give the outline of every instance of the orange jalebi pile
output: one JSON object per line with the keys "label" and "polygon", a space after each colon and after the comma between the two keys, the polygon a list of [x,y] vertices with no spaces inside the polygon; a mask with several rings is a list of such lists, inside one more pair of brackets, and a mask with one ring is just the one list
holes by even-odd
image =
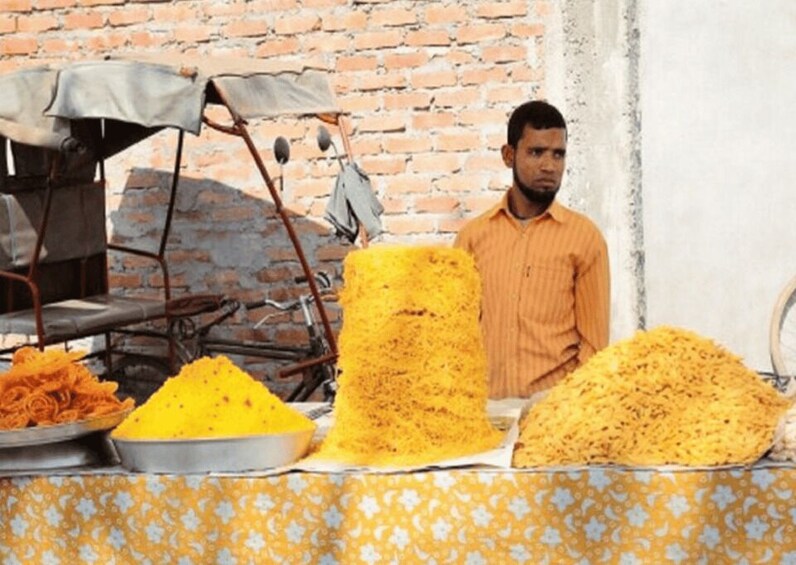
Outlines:
{"label": "orange jalebi pile", "polygon": [[79,362],[85,353],[56,350],[40,351],[31,347],[24,347],[14,352],[11,369],[0,375],[0,430],[7,430],[66,423],[122,411],[133,407],[134,402],[131,398],[121,401],[114,395],[119,384],[113,382],[102,382]]}

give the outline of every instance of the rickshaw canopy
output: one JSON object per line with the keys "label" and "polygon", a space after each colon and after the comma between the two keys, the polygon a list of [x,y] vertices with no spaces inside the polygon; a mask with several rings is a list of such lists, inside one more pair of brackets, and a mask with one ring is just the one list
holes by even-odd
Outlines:
{"label": "rickshaw canopy", "polygon": [[0,136],[20,144],[59,151],[84,141],[75,137],[74,121],[103,122],[103,149],[98,157],[107,157],[166,127],[173,127],[198,135],[202,127],[205,105],[221,103],[243,120],[290,115],[337,115],[341,114],[324,71],[299,63],[240,58],[196,57],[181,55],[110,55],[102,60],[71,62],[27,68],[0,75]]}

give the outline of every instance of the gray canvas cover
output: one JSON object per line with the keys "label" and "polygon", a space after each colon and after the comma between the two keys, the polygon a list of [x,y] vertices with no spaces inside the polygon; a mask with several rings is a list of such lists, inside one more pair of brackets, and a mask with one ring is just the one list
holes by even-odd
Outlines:
{"label": "gray canvas cover", "polygon": [[273,62],[255,59],[199,57],[160,55],[115,56],[96,61],[77,62],[31,68],[0,75],[0,135],[19,143],[57,150],[62,148],[70,136],[69,120],[104,119],[140,125],[145,128],[175,127],[196,134],[200,133],[205,105],[223,100],[233,112],[245,119],[284,115],[341,114],[324,71],[296,63]]}

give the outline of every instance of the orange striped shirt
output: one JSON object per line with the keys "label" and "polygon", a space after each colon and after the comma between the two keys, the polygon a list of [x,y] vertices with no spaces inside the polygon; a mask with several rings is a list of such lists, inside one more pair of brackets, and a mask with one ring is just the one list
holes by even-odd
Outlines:
{"label": "orange striped shirt", "polygon": [[490,371],[490,398],[527,397],[533,393],[550,387],[609,342],[610,280],[607,248],[604,238],[595,224],[585,216],[567,208],[554,201],[544,213],[524,225],[509,212],[507,194],[502,201],[490,210],[467,223],[458,234],[454,245],[469,251],[474,256],[483,283],[481,320]]}

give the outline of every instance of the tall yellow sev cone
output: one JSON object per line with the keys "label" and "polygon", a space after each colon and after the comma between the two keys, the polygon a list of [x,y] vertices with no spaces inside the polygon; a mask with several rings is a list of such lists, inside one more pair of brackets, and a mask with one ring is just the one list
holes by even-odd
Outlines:
{"label": "tall yellow sev cone", "polygon": [[334,411],[334,422],[316,457],[360,465],[393,466],[424,464],[480,452],[496,447],[502,436],[488,421],[486,409],[487,393],[487,363],[478,319],[481,293],[480,281],[473,259],[463,250],[441,247],[376,246],[350,253],[344,263],[344,287],[339,295],[343,311],[343,324],[339,340],[340,385]]}

